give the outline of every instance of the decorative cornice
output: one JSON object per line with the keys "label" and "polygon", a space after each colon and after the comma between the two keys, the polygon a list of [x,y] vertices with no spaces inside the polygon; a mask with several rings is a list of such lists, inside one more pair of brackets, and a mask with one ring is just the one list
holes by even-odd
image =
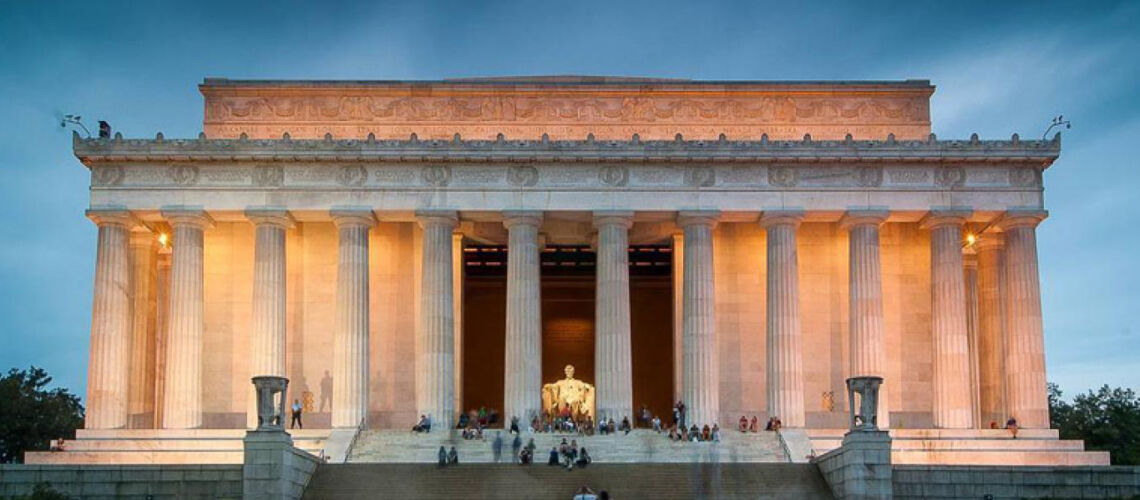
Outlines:
{"label": "decorative cornice", "polygon": [[1022,141],[1015,135],[1009,140],[980,141],[975,136],[968,140],[936,140],[932,134],[928,140],[895,140],[893,136],[884,141],[853,140],[829,141],[812,140],[810,135],[799,141],[778,140],[732,141],[721,135],[720,140],[685,140],[679,135],[672,141],[642,141],[636,135],[629,141],[594,140],[591,136],[582,141],[508,140],[500,134],[498,140],[462,140],[458,135],[452,140],[419,140],[414,134],[407,140],[334,140],[330,134],[322,140],[265,139],[179,139],[123,139],[119,134],[112,139],[84,139],[75,134],[73,138],[74,154],[86,165],[104,162],[348,162],[540,162],[547,161],[592,162],[816,162],[824,161],[859,162],[1027,162],[1042,167],[1048,167],[1060,154],[1060,133],[1046,141]]}

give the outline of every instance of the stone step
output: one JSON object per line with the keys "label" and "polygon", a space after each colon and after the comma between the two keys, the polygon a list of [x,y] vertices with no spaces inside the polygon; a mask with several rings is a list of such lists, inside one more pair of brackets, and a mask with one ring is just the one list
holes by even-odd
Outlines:
{"label": "stone step", "polygon": [[[524,445],[532,436],[536,444],[536,462],[545,463],[550,449],[558,446],[563,438],[576,441],[580,447],[586,448],[596,463],[634,463],[655,462],[659,463],[698,462],[758,462],[779,463],[788,461],[776,434],[754,434],[726,437],[719,443],[670,442],[665,435],[647,431],[635,431],[628,435],[588,436],[538,433],[525,435],[522,441]],[[452,434],[415,434],[404,431],[362,431],[348,462],[403,463],[433,463],[437,461],[439,447],[456,447],[461,462],[489,463],[494,461],[492,444],[493,434],[484,440],[471,440],[455,439]],[[504,435],[503,461],[512,461],[511,436]]]}
{"label": "stone step", "polygon": [[1045,450],[1019,451],[996,450],[992,451],[939,451],[891,450],[892,463],[903,465],[961,465],[1030,466],[1105,466],[1110,465],[1109,453],[1097,451],[1049,451]]}
{"label": "stone step", "polygon": [[167,464],[243,464],[244,451],[240,449],[221,451],[77,451],[55,452],[26,452],[25,464],[71,464],[144,465]]}
{"label": "stone step", "polygon": [[[1013,436],[1011,430],[1001,429],[888,429],[892,439],[1009,439]],[[1018,434],[1018,439],[1059,439],[1059,431],[1055,429],[1019,429]],[[811,439],[841,439],[849,431],[846,429],[804,429]]]}
{"label": "stone step", "polygon": [[[77,433],[77,439],[65,441],[63,452],[27,452],[24,462],[32,464],[241,464],[243,460],[243,440],[247,431],[243,429],[79,429]],[[326,428],[310,430],[298,430],[292,433],[295,447],[317,456],[323,455],[329,432]]]}
{"label": "stone step", "polygon": [[305,500],[395,498],[408,499],[485,498],[568,499],[582,486],[587,484],[596,491],[606,490],[615,498],[687,499],[692,498],[793,498],[809,500],[833,498],[817,467],[811,464],[598,464],[572,470],[544,465],[521,466],[508,464],[462,464],[442,468],[432,465],[408,464],[320,464],[305,492]]}
{"label": "stone step", "polygon": [[[243,450],[243,444],[241,439],[139,439],[135,440],[119,439],[82,439],[65,442],[65,448],[68,452],[77,451],[214,451]],[[299,448],[309,450],[321,450],[324,446],[324,441],[316,439],[308,440],[295,440],[294,445]]]}
{"label": "stone step", "polygon": [[[893,439],[892,444],[892,450],[960,451],[965,450],[979,451],[994,450],[1021,451],[1039,450],[1044,451],[1084,451],[1084,441],[1074,440],[1018,439],[980,439],[976,440],[964,439],[942,439],[938,440],[918,439]],[[829,450],[840,447],[842,439],[816,439],[811,441],[815,450]]]}

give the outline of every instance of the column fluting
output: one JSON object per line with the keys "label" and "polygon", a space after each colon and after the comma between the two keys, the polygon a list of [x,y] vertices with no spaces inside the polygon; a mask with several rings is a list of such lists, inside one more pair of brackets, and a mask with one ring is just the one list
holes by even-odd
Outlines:
{"label": "column fluting", "polygon": [[1006,412],[1004,403],[1005,351],[1005,315],[1001,281],[1004,261],[1004,239],[1002,233],[987,233],[982,235],[975,245],[978,258],[978,281],[977,285],[978,311],[979,402],[982,428],[991,421],[1003,425]]}
{"label": "column fluting", "polygon": [[129,411],[128,428],[154,428],[157,347],[156,349],[156,293],[158,250],[160,246],[155,234],[145,227],[137,226],[130,236],[131,258],[131,325]]}
{"label": "column fluting", "polygon": [[971,212],[965,211],[934,211],[922,220],[921,226],[931,231],[932,350],[932,403],[933,425],[938,428],[968,428],[973,427],[970,392],[970,381],[964,272],[962,252],[962,228]]}
{"label": "column fluting", "polygon": [[[254,268],[252,306],[252,322],[249,343],[249,377],[267,375],[286,377],[286,231],[295,224],[288,211],[267,208],[246,209],[246,216],[255,226]],[[247,407],[247,426],[257,427],[256,397],[254,391],[250,391]]]}
{"label": "column fluting", "polygon": [[504,225],[509,232],[508,253],[504,390],[504,416],[509,422],[512,417],[518,417],[524,424],[534,417],[541,415],[542,359],[541,297],[539,231],[542,221],[542,213],[535,211],[512,211],[504,213]]}
{"label": "column fluting", "polygon": [[634,422],[632,388],[632,351],[631,346],[628,231],[632,224],[632,212],[595,212],[593,223],[598,232],[595,313],[595,358],[596,410],[598,419],[613,419],[619,422],[626,416]]}
{"label": "column fluting", "polygon": [[1006,381],[1005,391],[1008,416],[1016,418],[1020,426],[1028,428],[1049,428],[1049,422],[1038,262],[1035,227],[1048,216],[1045,211],[1010,211],[997,223],[1005,235],[1007,276],[1005,357]]}
{"label": "column fluting", "polygon": [[850,349],[849,376],[882,376],[885,382],[880,386],[877,423],[880,428],[889,428],[890,422],[888,393],[893,387],[892,381],[887,378],[886,351],[887,347],[884,326],[880,240],[880,228],[890,214],[886,211],[868,210],[848,211],[840,222],[841,226],[847,228],[849,233],[849,313]]}
{"label": "column fluting", "polygon": [[716,339],[716,331],[713,232],[720,214],[712,211],[679,212],[677,222],[684,230],[683,313],[683,355],[682,400],[686,407],[685,425],[705,426],[717,423],[719,411],[719,370]]}
{"label": "column fluting", "polygon": [[423,230],[422,247],[422,260],[419,333],[416,338],[416,398],[418,413],[429,416],[433,426],[442,429],[450,429],[454,418],[454,360],[455,356],[452,233],[458,221],[455,211],[425,211],[416,213],[417,220]]}
{"label": "column fluting", "polygon": [[163,210],[162,215],[173,226],[169,302],[168,332],[165,344],[165,371],[163,413],[163,429],[186,429],[202,427],[202,399],[201,392],[204,315],[204,230],[213,226],[213,220],[202,210],[196,209]]}
{"label": "column fluting", "polygon": [[802,340],[799,310],[798,263],[796,232],[804,215],[801,210],[764,212],[759,223],[767,232],[767,392],[768,414],[779,418],[785,427],[805,427],[802,358]]}
{"label": "column fluting", "polygon": [[90,358],[87,397],[88,404],[85,416],[85,427],[91,429],[113,429],[126,427],[128,422],[131,335],[130,272],[130,232],[136,221],[126,209],[108,209],[104,210],[87,210],[87,216],[98,225],[98,236],[92,314]]}
{"label": "column fluting", "polygon": [[369,365],[368,352],[369,330],[369,233],[376,219],[369,209],[339,209],[329,212],[339,233],[338,254],[336,329],[334,333],[332,420],[333,428],[354,428],[363,424],[368,412],[368,381]]}

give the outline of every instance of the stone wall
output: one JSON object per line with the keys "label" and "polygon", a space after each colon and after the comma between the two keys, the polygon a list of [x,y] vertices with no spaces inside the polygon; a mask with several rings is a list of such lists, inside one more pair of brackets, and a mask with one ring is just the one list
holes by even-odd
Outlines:
{"label": "stone wall", "polygon": [[895,499],[985,498],[988,494],[994,500],[1033,498],[1089,498],[1102,499],[1131,498],[1140,494],[1140,467],[1045,467],[895,466],[893,473],[893,490]]}
{"label": "stone wall", "polygon": [[891,440],[886,430],[872,432],[851,432],[844,437],[843,446],[821,456],[815,461],[837,500],[854,499],[890,499],[892,487],[892,469],[890,461],[890,452]]}
{"label": "stone wall", "polygon": [[70,497],[80,499],[174,499],[194,498],[209,499],[240,499],[242,495],[242,471],[240,465],[174,465],[152,466],[101,466],[91,465],[77,466],[55,465],[0,465],[0,497],[30,494],[37,483],[49,483],[51,488]]}

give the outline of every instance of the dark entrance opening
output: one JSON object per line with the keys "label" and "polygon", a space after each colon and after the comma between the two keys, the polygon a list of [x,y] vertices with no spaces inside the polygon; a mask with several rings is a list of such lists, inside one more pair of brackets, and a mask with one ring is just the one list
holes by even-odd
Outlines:
{"label": "dark entrance opening", "polygon": [[[566,364],[575,365],[575,377],[596,386],[594,359],[595,331],[594,326],[596,253],[586,246],[549,246],[541,253],[542,299],[542,367],[543,384],[561,379]],[[654,414],[665,417],[670,409],[673,391],[672,254],[669,246],[633,246],[629,250],[630,272],[631,328],[634,410],[646,404]],[[464,250],[465,285],[463,329],[463,411],[484,406],[501,410],[503,405],[507,253],[506,246],[467,246]]]}

